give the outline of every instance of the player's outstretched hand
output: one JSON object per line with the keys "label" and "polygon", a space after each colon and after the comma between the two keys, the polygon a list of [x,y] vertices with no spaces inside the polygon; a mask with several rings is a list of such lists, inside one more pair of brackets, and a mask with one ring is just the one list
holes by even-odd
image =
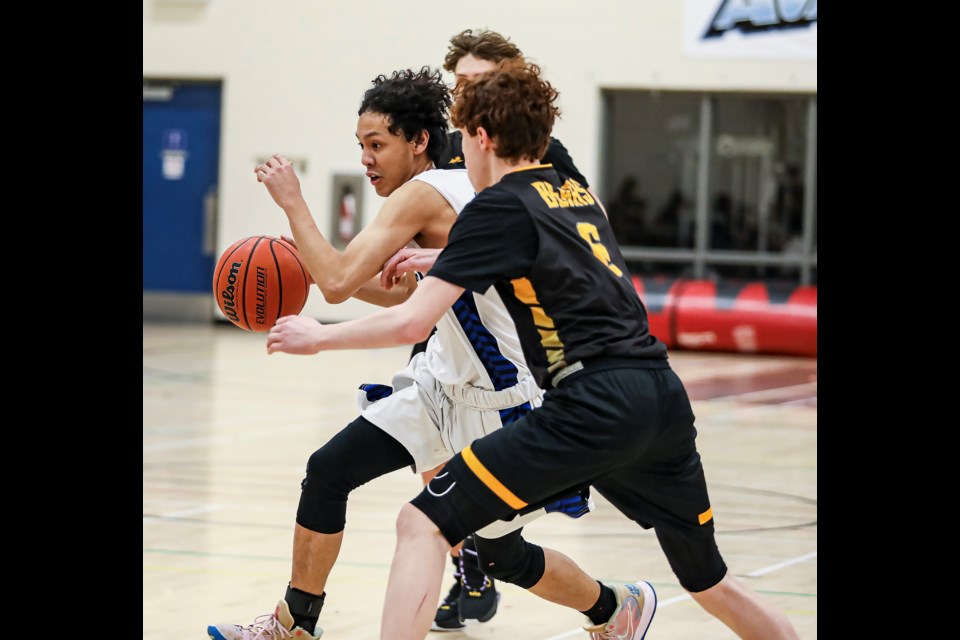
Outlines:
{"label": "player's outstretched hand", "polygon": [[279,318],[267,335],[267,354],[281,352],[298,355],[311,355],[319,352],[318,334],[323,330],[323,325],[315,319],[306,317],[289,315]]}

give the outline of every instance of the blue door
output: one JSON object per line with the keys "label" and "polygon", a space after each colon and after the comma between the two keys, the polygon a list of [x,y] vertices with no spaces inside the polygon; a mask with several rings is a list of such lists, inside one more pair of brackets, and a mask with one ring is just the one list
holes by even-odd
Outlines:
{"label": "blue door", "polygon": [[200,293],[210,296],[215,258],[216,199],[218,180],[222,87],[219,82],[145,81],[143,112],[143,292]]}

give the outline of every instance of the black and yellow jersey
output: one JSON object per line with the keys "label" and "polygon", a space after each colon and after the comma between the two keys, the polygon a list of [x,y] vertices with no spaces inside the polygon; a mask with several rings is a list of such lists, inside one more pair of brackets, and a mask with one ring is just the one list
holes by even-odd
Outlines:
{"label": "black and yellow jersey", "polygon": [[[589,188],[588,182],[575,165],[569,153],[563,144],[555,138],[551,137],[549,144],[542,160],[542,164],[552,164],[559,175],[565,179],[575,179],[583,188]],[[448,133],[448,143],[436,166],[441,169],[462,169],[466,167],[462,150],[462,133],[458,130],[454,130]]]}
{"label": "black and yellow jersey", "polygon": [[562,180],[551,165],[538,165],[506,174],[498,183],[480,192],[463,210],[450,231],[448,244],[428,274],[481,294],[495,286],[516,324],[526,360],[541,387],[549,390],[551,374],[574,362],[608,358],[621,359],[667,359],[666,346],[650,333],[646,311],[634,286],[607,219],[598,203],[582,185],[571,179]]}

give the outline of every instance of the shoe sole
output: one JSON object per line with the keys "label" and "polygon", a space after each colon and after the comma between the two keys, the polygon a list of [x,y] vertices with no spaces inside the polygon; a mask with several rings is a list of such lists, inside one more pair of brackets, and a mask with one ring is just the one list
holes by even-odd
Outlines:
{"label": "shoe sole", "polygon": [[[640,588],[644,598],[643,607],[638,625],[638,631],[642,629],[643,633],[639,637],[634,634],[634,640],[644,640],[647,631],[651,624],[657,608],[657,596],[654,588],[648,581],[639,581],[634,584]],[[648,609],[648,605],[652,600],[653,606]]]}

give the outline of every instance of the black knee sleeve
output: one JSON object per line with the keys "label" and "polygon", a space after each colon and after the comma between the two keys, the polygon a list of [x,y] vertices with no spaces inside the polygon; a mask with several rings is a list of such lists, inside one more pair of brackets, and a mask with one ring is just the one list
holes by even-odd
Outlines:
{"label": "black knee sleeve", "polygon": [[528,589],[540,581],[544,573],[545,567],[544,553],[542,548],[523,539],[521,529],[496,539],[485,539],[475,535],[474,540],[481,570],[490,577]]}
{"label": "black knee sleeve", "polygon": [[347,498],[354,487],[348,485],[335,457],[321,447],[310,456],[307,466],[306,475],[301,484],[301,493],[296,520],[298,524],[312,531],[328,534],[336,533],[344,530]]}
{"label": "black knee sleeve", "polygon": [[401,468],[409,466],[414,462],[408,451],[395,439],[362,417],[358,418],[311,455],[307,464],[306,475],[301,484],[302,491],[297,512],[296,522],[305,528],[320,533],[331,534],[340,532],[344,530],[347,498],[350,492],[371,480]]}

